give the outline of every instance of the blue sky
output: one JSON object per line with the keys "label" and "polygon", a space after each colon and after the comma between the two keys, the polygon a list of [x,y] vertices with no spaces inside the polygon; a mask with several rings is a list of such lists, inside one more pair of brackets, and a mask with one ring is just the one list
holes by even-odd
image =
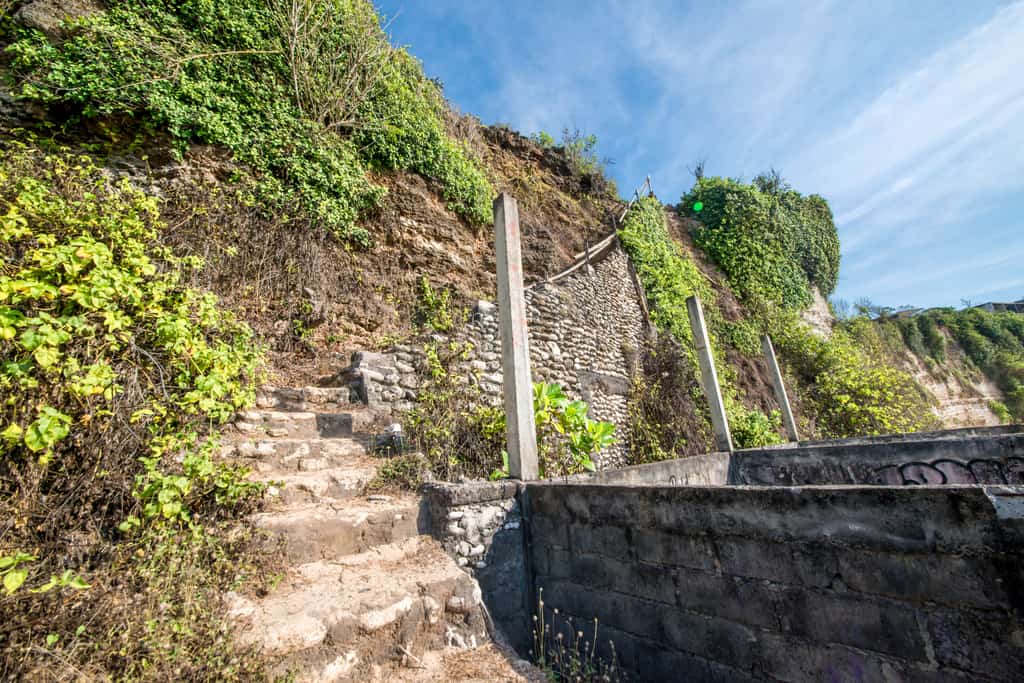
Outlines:
{"label": "blue sky", "polygon": [[378,0],[377,7],[392,20],[389,33],[423,62],[428,75],[443,80],[447,97],[460,109],[489,123],[504,122],[525,133],[574,127],[598,136],[600,153],[616,161],[610,170],[625,195],[649,173],[661,200],[673,203],[693,184],[689,169],[697,158],[706,159],[706,174],[749,178],[774,166],[802,193],[820,193],[830,201],[844,247],[838,296],[852,300],[865,295],[878,304],[931,306],[1024,298],[1024,27],[1024,0],[910,0],[698,2],[663,0],[608,1]]}

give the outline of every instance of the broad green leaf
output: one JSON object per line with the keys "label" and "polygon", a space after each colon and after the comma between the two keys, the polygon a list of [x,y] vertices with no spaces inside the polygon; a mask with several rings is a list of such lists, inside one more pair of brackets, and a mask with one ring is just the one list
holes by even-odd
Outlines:
{"label": "broad green leaf", "polygon": [[4,575],[3,582],[7,595],[11,595],[21,587],[27,578],[28,574],[27,570],[15,568],[9,571]]}

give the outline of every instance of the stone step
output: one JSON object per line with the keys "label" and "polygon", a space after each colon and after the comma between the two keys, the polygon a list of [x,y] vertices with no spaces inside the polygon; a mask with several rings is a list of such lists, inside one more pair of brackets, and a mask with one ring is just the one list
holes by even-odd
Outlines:
{"label": "stone step", "polygon": [[288,387],[264,386],[257,391],[256,408],[303,412],[343,412],[364,405],[360,402],[351,400],[351,390],[347,387]]}
{"label": "stone step", "polygon": [[268,597],[256,601],[232,593],[226,596],[229,617],[235,621],[240,644],[257,646],[278,661],[271,676],[297,671],[297,681],[365,681],[373,667],[401,661],[406,656],[421,657],[427,650],[438,650],[457,642],[472,645],[484,642],[487,637],[482,611],[480,590],[474,579],[458,568],[437,542],[422,535],[333,561],[319,561],[298,566]]}
{"label": "stone step", "polygon": [[254,515],[253,520],[257,526],[282,537],[287,558],[295,564],[334,559],[368,550],[374,547],[411,538],[419,534],[418,521],[421,502],[415,498],[390,499],[381,495],[379,500],[354,500],[339,504],[316,503]]}
{"label": "stone step", "polygon": [[256,479],[275,483],[267,491],[267,497],[287,506],[308,503],[345,501],[361,495],[367,484],[376,476],[378,464],[374,459],[362,458],[350,463],[321,470],[293,472],[278,472],[269,468],[255,474]]}
{"label": "stone step", "polygon": [[283,471],[312,471],[323,470],[340,465],[353,463],[367,459],[366,446],[360,440],[352,438],[338,438],[326,439],[322,438],[292,439],[246,439],[235,443],[225,448],[223,456],[256,461],[255,468],[262,473],[267,473],[272,470]]}
{"label": "stone step", "polygon": [[351,437],[359,433],[367,431],[373,420],[372,415],[366,412],[326,413],[281,411],[277,410],[247,410],[239,412],[233,425],[236,431],[251,438],[286,438],[290,439],[309,438],[332,438]]}

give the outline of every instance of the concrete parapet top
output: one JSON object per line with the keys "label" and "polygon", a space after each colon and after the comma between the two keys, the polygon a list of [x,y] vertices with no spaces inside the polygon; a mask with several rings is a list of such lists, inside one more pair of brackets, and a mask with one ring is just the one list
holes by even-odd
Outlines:
{"label": "concrete parapet top", "polygon": [[474,481],[462,483],[432,482],[423,485],[419,490],[424,496],[448,507],[511,499],[516,497],[523,484],[513,480],[503,480],[499,481]]}

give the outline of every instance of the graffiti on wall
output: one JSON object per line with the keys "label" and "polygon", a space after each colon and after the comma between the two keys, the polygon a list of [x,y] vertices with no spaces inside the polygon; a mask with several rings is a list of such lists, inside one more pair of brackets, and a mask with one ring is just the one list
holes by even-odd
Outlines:
{"label": "graffiti on wall", "polygon": [[927,462],[919,461],[888,465],[875,471],[874,475],[876,484],[899,486],[912,485],[961,485],[1000,484],[1011,485],[1024,484],[1024,458],[1009,457],[1001,460],[991,459],[974,459],[965,461],[952,459],[939,459]]}

